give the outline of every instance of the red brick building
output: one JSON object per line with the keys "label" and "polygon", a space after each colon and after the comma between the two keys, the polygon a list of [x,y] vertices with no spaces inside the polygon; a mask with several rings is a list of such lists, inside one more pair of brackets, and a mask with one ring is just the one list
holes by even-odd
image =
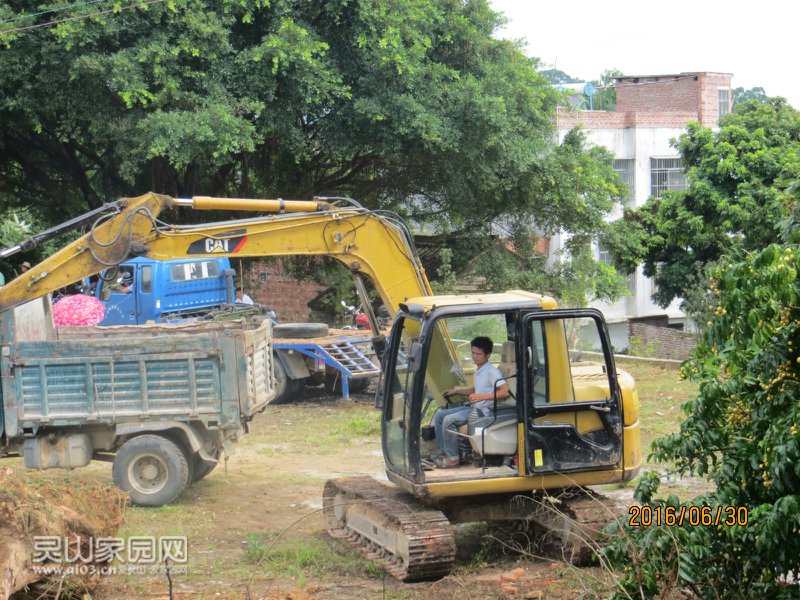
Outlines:
{"label": "red brick building", "polygon": [[307,322],[316,320],[312,315],[312,310],[307,304],[327,288],[312,281],[296,279],[286,273],[282,259],[271,259],[269,260],[234,260],[234,268],[243,275],[241,280],[244,291],[255,301],[268,307],[275,311],[280,322]]}

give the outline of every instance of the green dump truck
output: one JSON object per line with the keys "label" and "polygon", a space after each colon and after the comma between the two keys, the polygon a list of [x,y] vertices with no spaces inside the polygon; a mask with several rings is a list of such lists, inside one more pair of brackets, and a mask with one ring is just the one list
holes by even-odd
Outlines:
{"label": "green dump truck", "polygon": [[157,506],[173,501],[187,486],[208,474],[218,463],[226,446],[246,430],[247,423],[274,398],[274,388],[271,320],[257,317],[242,321],[140,326],[53,328],[51,305],[46,296],[0,314],[0,368],[3,408],[0,412],[0,450],[3,456],[22,456],[26,467],[33,469],[65,468],[72,469],[88,465],[93,460],[110,460],[115,485],[130,493],[133,504]]}

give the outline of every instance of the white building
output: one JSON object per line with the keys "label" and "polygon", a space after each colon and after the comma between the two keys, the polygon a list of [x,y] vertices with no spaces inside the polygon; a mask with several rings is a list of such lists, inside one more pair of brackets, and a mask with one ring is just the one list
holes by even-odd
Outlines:
{"label": "white building", "polygon": [[[652,196],[656,196],[667,190],[686,189],[686,180],[677,150],[670,143],[684,133],[689,122],[694,121],[716,129],[720,117],[730,111],[732,103],[731,74],[699,72],[670,75],[630,76],[617,78],[617,107],[615,111],[578,111],[558,110],[557,129],[560,142],[571,128],[580,124],[590,144],[606,147],[615,154],[615,167],[629,188],[630,198],[628,206],[640,207]],[[676,301],[665,310],[652,302],[653,282],[642,274],[641,266],[629,281],[630,295],[612,304],[597,303],[593,305],[605,313],[614,348],[628,348],[628,321],[635,321],[687,330],[693,329]],[[562,248],[562,241],[557,235],[550,242],[551,258]],[[598,259],[607,259],[607,253],[598,247]],[[621,216],[621,210],[611,218]]]}

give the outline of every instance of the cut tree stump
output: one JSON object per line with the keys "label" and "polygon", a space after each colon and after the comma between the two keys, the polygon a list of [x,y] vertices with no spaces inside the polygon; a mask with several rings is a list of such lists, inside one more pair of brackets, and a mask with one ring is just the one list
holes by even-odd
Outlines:
{"label": "cut tree stump", "polygon": [[[121,523],[127,502],[127,495],[115,488],[69,476],[63,479],[46,477],[26,471],[15,471],[9,468],[0,468],[0,583],[0,600],[6,600],[10,595],[27,587],[56,590],[68,585],[70,589],[90,591],[99,583],[99,569],[86,569],[89,573],[63,576],[57,572],[61,564],[52,562],[34,563],[34,539],[46,536],[60,539],[62,545],[91,544],[96,538],[116,535]],[[56,573],[49,575],[42,573],[49,567]],[[89,566],[99,567],[98,562],[83,563]]]}

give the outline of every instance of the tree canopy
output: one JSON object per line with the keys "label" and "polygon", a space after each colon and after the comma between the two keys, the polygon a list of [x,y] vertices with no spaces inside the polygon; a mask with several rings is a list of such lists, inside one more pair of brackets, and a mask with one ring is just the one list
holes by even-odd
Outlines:
{"label": "tree canopy", "polygon": [[768,97],[763,87],[755,87],[748,89],[742,87],[738,87],[733,90],[733,102],[734,110],[736,110],[738,105],[753,100],[762,101],[766,101]]}
{"label": "tree canopy", "polygon": [[618,180],[607,157],[590,151],[572,138],[563,147],[554,142],[553,115],[560,96],[514,43],[491,37],[503,19],[482,0],[394,0],[378,3],[361,0],[321,0],[299,3],[286,0],[156,0],[123,5],[110,1],[59,5],[53,12],[33,12],[33,2],[10,0],[0,10],[0,210],[27,204],[43,220],[59,221],[119,196],[132,196],[149,190],[181,197],[196,195],[303,198],[315,195],[350,195],[371,208],[390,208],[416,220],[486,240],[489,223],[498,219],[527,234],[560,230],[588,232],[587,223],[601,228]]}
{"label": "tree canopy", "polygon": [[800,176],[800,115],[782,99],[770,99],[764,102],[753,101],[740,105],[735,112],[722,117],[719,132],[693,122],[677,142],[689,184],[688,189],[652,199],[636,211],[629,211],[611,227],[604,241],[612,251],[621,269],[629,272],[643,261],[645,274],[655,279],[657,291],[653,298],[664,307],[677,298],[685,298],[684,308],[691,312],[701,312],[708,299],[707,269],[732,249],[757,250],[777,242],[781,224],[786,219],[787,187]]}

